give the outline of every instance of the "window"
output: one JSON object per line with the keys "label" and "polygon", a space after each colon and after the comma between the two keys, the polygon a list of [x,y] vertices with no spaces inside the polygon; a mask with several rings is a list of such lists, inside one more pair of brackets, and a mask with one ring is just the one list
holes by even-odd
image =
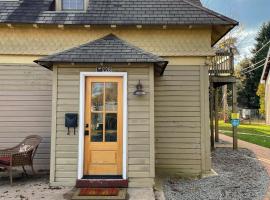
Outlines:
{"label": "window", "polygon": [[62,0],[62,10],[84,10],[84,1],[86,0]]}

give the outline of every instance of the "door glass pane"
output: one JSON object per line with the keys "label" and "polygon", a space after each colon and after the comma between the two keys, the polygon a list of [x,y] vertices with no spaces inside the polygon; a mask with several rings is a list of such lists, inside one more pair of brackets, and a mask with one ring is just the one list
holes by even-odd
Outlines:
{"label": "door glass pane", "polygon": [[93,111],[102,111],[103,109],[103,103],[104,87],[104,83],[92,83],[92,92],[91,99],[92,97],[91,102],[92,102],[91,109]]}
{"label": "door glass pane", "polygon": [[108,142],[116,142],[117,140],[117,113],[106,113],[106,120],[105,137],[105,141]]}
{"label": "door glass pane", "polygon": [[106,93],[105,91],[106,97],[105,101],[106,107],[106,111],[117,111],[117,83],[113,83],[114,82],[110,83],[105,83],[105,87]]}
{"label": "door glass pane", "polygon": [[91,141],[94,142],[103,142],[103,117],[102,113],[92,113],[91,118]]}

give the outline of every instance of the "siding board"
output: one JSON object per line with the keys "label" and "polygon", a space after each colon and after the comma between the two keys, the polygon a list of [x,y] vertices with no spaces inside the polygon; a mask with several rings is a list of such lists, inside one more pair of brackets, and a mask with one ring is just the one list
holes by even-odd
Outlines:
{"label": "siding board", "polygon": [[[113,71],[128,72],[128,161],[128,167],[127,165],[129,180],[131,185],[141,185],[141,180],[146,179],[148,181],[142,184],[150,188],[153,184],[153,176],[151,176],[151,170],[154,171],[154,166],[151,166],[150,157],[150,111],[149,105],[151,104],[149,96],[149,66],[141,65],[132,65],[128,68],[120,67],[113,67]],[[77,175],[78,143],[78,133],[76,130],[76,135],[67,135],[67,130],[64,126],[64,116],[66,112],[75,112],[79,113],[79,83],[80,77],[79,75],[81,71],[95,71],[95,68],[90,67],[86,68],[78,66],[74,67],[64,66],[58,66],[58,70],[57,91],[58,89],[56,112],[56,134],[55,175],[54,182],[60,182],[63,186],[65,180],[71,184],[75,181]],[[141,80],[147,95],[140,97],[133,96],[133,93],[139,80]]]}
{"label": "siding board", "polygon": [[159,174],[165,172],[169,174],[177,173],[178,174],[185,174],[185,173],[197,175],[201,173],[201,124],[200,75],[200,66],[183,66],[169,65],[166,69],[163,77],[155,77],[155,129],[156,161],[156,168]]}
{"label": "siding board", "polygon": [[34,164],[36,169],[49,170],[50,157],[51,109],[52,72],[37,65],[13,64],[0,64],[0,139],[0,148],[8,148],[16,145],[29,135],[34,134],[40,135],[43,139],[42,143],[39,148],[35,157]]}

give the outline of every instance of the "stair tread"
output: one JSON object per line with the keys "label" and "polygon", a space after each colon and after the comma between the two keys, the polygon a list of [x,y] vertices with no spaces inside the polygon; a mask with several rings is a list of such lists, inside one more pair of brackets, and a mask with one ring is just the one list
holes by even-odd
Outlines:
{"label": "stair tread", "polygon": [[[77,189],[72,198],[72,200],[104,200],[102,199],[107,200],[107,199],[118,200],[123,200],[127,199],[127,190],[124,188],[119,188],[119,190],[118,195],[110,196],[87,196],[83,195],[85,196],[80,196],[80,190],[82,189]],[[101,188],[95,188],[97,189],[101,189]],[[91,189],[95,189],[93,188],[88,188]],[[103,189],[105,188],[102,188],[102,190]]]}

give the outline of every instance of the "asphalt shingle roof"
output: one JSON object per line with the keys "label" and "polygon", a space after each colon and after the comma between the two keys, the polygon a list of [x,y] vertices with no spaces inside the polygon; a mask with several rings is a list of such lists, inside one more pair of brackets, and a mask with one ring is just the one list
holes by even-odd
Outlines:
{"label": "asphalt shingle roof", "polygon": [[109,25],[113,24],[118,25],[160,25],[158,24],[167,25],[212,25],[216,24],[223,25],[236,25],[237,22],[201,6],[200,0],[90,0],[87,10],[83,12],[74,12],[54,11],[54,0],[21,0],[19,1],[0,1],[0,23],[25,23],[48,24],[76,24],[99,25]]}
{"label": "asphalt shingle roof", "polygon": [[47,68],[51,68],[53,64],[57,62],[66,63],[154,63],[155,65],[156,71],[158,71],[162,74],[168,62],[162,58],[153,54],[147,52],[139,48],[132,45],[112,34],[110,34],[102,38],[79,46],[74,48],[69,49],[65,51],[44,57],[34,61],[35,62]]}

